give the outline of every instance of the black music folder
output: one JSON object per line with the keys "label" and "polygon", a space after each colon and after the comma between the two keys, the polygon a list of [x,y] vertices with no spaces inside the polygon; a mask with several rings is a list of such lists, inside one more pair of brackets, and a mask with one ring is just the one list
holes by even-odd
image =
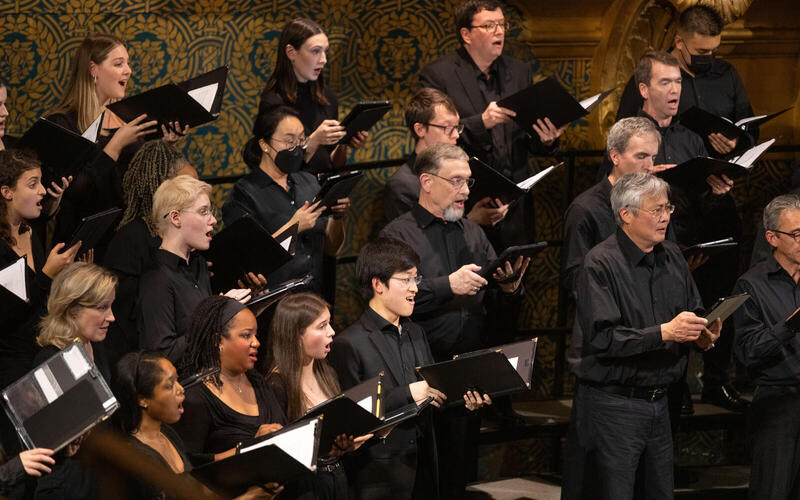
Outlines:
{"label": "black music folder", "polygon": [[785,321],[785,325],[791,330],[795,332],[800,331],[800,308],[797,308]]}
{"label": "black music folder", "polygon": [[515,183],[476,157],[471,157],[469,162],[475,183],[470,190],[470,201],[475,202],[487,197],[493,199],[498,198],[505,204],[515,202],[529,191],[540,181],[558,167],[564,164],[563,162],[548,167],[534,175],[518,183]]}
{"label": "black music folder", "polygon": [[679,117],[680,123],[705,139],[709,135],[713,133],[719,133],[731,140],[740,138],[750,127],[758,126],[784,113],[793,107],[789,107],[775,113],[767,115],[760,115],[742,119],[734,123],[727,119],[716,115],[693,105],[691,108],[683,112]]}
{"label": "black music folder", "polygon": [[526,383],[503,352],[493,351],[463,357],[417,368],[418,373],[427,381],[430,386],[444,393],[447,397],[445,407],[452,407],[464,404],[463,396],[469,389],[488,395],[493,398],[529,389]]}
{"label": "black music folder", "polygon": [[66,347],[3,390],[2,396],[4,407],[24,446],[28,448],[47,448],[58,451],[114,412],[119,405],[113,394],[81,343],[76,342]]}
{"label": "black music folder", "polygon": [[453,359],[472,357],[491,352],[500,352],[505,355],[512,367],[516,370],[520,377],[530,390],[533,374],[533,366],[538,339],[537,337],[532,339],[488,348],[476,351],[455,355]]}
{"label": "black music folder", "polygon": [[78,251],[78,255],[81,255],[96,247],[105,236],[121,218],[123,211],[119,208],[113,208],[82,218],[80,224],[73,234],[69,243],[64,250],[81,241],[81,247]]}
{"label": "black music folder", "polygon": [[367,131],[379,121],[391,108],[391,104],[389,100],[383,100],[381,101],[373,101],[359,102],[340,123],[345,127],[346,133],[344,137],[340,140],[338,144],[348,144],[355,135],[361,131]]}
{"label": "black music folder", "polygon": [[209,249],[205,252],[207,259],[213,263],[212,289],[216,292],[224,292],[232,288],[238,288],[237,281],[241,279],[249,272],[266,276],[270,274],[291,260],[292,256],[261,226],[250,215],[245,215],[227,226],[213,237]]}
{"label": "black music folder", "polygon": [[362,172],[358,170],[340,174],[336,174],[328,177],[318,193],[315,197],[312,203],[321,201],[321,205],[326,207],[321,214],[321,216],[329,215],[333,212],[329,208],[337,204],[338,200],[348,197],[350,193],[362,177]]}
{"label": "black music folder", "polygon": [[147,120],[158,120],[159,129],[156,135],[161,135],[160,126],[176,121],[183,127],[187,125],[193,128],[215,120],[219,115],[228,69],[224,67],[178,84],[172,83],[131,96],[110,104],[106,107],[127,123],[143,114],[147,114]]}
{"label": "black music folder", "polygon": [[547,247],[547,241],[542,241],[531,244],[507,247],[499,256],[481,269],[478,274],[487,280],[491,280],[496,268],[504,266],[504,262],[508,261],[513,265],[515,261],[519,256],[528,257],[533,257]]}
{"label": "black music folder", "polygon": [[36,152],[39,160],[42,164],[43,177],[42,184],[49,187],[51,181],[60,182],[61,177],[75,176],[81,166],[91,161],[98,154],[99,149],[93,141],[44,118],[39,118],[29,130],[20,139],[17,146],[21,149],[29,149]]}
{"label": "black music folder", "polygon": [[771,139],[749,149],[740,155],[728,161],[709,157],[697,157],[684,162],[672,168],[658,172],[657,175],[669,183],[684,186],[705,183],[706,176],[713,175],[725,175],[732,179],[742,177],[749,173],[756,160],[770,147],[774,144],[775,139]]}
{"label": "black music folder", "polygon": [[723,322],[737,309],[750,298],[750,295],[746,293],[720,298],[711,308],[704,318],[708,320],[709,324],[717,319],[721,319]]}
{"label": "black music folder", "polygon": [[273,236],[276,241],[290,254],[294,257],[296,248],[296,241],[298,233],[299,223],[295,223],[283,231]]}
{"label": "black music folder", "polygon": [[267,307],[280,300],[290,292],[294,290],[302,289],[308,285],[312,280],[311,275],[306,275],[305,277],[286,281],[255,296],[245,304],[249,307],[253,307],[259,305],[265,305]]}
{"label": "black music folder", "polygon": [[497,105],[516,112],[514,119],[521,128],[530,134],[534,134],[532,127],[539,119],[549,118],[555,127],[561,127],[587,115],[591,111],[604,99],[613,92],[613,89],[602,92],[579,102],[572,97],[558,82],[551,78],[547,78],[516,93],[497,101]]}
{"label": "black music folder", "polygon": [[728,238],[700,243],[686,248],[682,250],[683,255],[687,258],[700,254],[703,254],[710,257],[727,251],[738,246],[738,243],[733,240],[733,236]]}
{"label": "black music folder", "polygon": [[242,447],[239,454],[192,469],[191,475],[218,493],[230,498],[244,493],[249,487],[271,483],[286,484],[304,475],[316,471],[316,465],[321,419],[316,418],[291,425],[261,438],[257,442]]}

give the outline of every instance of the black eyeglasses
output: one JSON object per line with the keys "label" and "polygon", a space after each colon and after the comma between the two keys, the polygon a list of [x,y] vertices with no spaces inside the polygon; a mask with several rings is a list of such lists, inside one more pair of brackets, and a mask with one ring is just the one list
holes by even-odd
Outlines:
{"label": "black eyeglasses", "polygon": [[786,235],[792,238],[796,242],[800,242],[800,231],[790,232],[786,232],[775,229],[770,229],[770,231],[774,232],[774,233]]}
{"label": "black eyeglasses", "polygon": [[442,129],[446,135],[451,135],[455,131],[460,135],[464,129],[464,124],[460,123],[454,126],[450,126],[442,125],[431,123],[426,123],[427,126],[431,126]]}

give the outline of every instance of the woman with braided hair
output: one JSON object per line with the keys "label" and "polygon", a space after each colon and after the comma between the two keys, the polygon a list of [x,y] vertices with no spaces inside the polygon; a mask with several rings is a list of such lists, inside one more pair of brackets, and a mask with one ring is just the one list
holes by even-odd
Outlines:
{"label": "woman with braided hair", "polygon": [[109,245],[104,264],[120,278],[115,307],[117,321],[110,329],[105,344],[112,367],[123,354],[139,349],[139,336],[137,328],[137,309],[136,305],[139,289],[139,280],[142,273],[154,266],[153,252],[162,242],[150,217],[154,192],[163,181],[175,176],[187,162],[173,145],[161,140],[155,140],[144,143],[134,156],[123,178],[123,190],[126,209],[116,232]]}
{"label": "woman with braided hair", "polygon": [[190,459],[195,466],[235,455],[241,442],[279,430],[286,422],[286,417],[264,377],[254,369],[259,345],[256,317],[246,306],[230,298],[222,296],[211,296],[200,302],[194,312],[183,367],[184,375],[199,373],[210,368],[220,368],[219,372],[187,390],[184,402],[184,416],[174,427],[183,440]]}

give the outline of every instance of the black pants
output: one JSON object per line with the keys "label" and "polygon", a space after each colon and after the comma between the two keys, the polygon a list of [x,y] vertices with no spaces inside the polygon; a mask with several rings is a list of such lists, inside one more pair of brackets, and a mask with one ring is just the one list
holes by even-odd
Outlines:
{"label": "black pants", "polygon": [[[561,498],[580,498],[585,497],[610,500],[643,499],[672,499],[674,486],[672,437],[666,397],[655,401],[649,401],[610,394],[581,383],[577,388],[574,404],[575,430],[567,439],[577,440],[576,444],[567,442],[567,464]],[[575,477],[574,472],[579,466],[582,477]],[[569,455],[576,452],[586,453],[583,457]],[[640,491],[636,491],[637,475],[641,486]],[[578,480],[583,484],[573,484]]]}
{"label": "black pants", "polygon": [[437,413],[437,424],[436,431],[438,455],[439,480],[440,500],[446,500],[463,498],[467,482],[475,480],[477,473],[478,447],[478,441],[480,429],[480,412],[468,412],[462,406],[450,409]]}
{"label": "black pants", "polygon": [[753,455],[750,480],[749,498],[761,500],[778,499],[800,499],[800,401],[800,386],[785,387],[775,386],[758,386],[754,395],[751,412],[752,417],[750,433],[753,439]]}

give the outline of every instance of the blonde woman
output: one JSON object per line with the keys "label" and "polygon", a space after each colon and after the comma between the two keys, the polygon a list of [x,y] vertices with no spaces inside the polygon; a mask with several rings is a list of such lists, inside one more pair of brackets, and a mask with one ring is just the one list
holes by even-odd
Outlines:
{"label": "blonde woman", "polygon": [[[208,265],[200,252],[208,249],[217,220],[209,198],[212,186],[187,175],[181,175],[163,182],[154,193],[151,220],[162,240],[160,246],[154,253],[155,266],[142,276],[139,289],[139,310],[137,315],[140,335],[140,346],[144,349],[158,351],[178,367],[186,349],[186,339],[193,311],[200,302],[212,294]],[[237,300],[246,301],[251,293],[250,289],[234,289],[225,294]]]}

